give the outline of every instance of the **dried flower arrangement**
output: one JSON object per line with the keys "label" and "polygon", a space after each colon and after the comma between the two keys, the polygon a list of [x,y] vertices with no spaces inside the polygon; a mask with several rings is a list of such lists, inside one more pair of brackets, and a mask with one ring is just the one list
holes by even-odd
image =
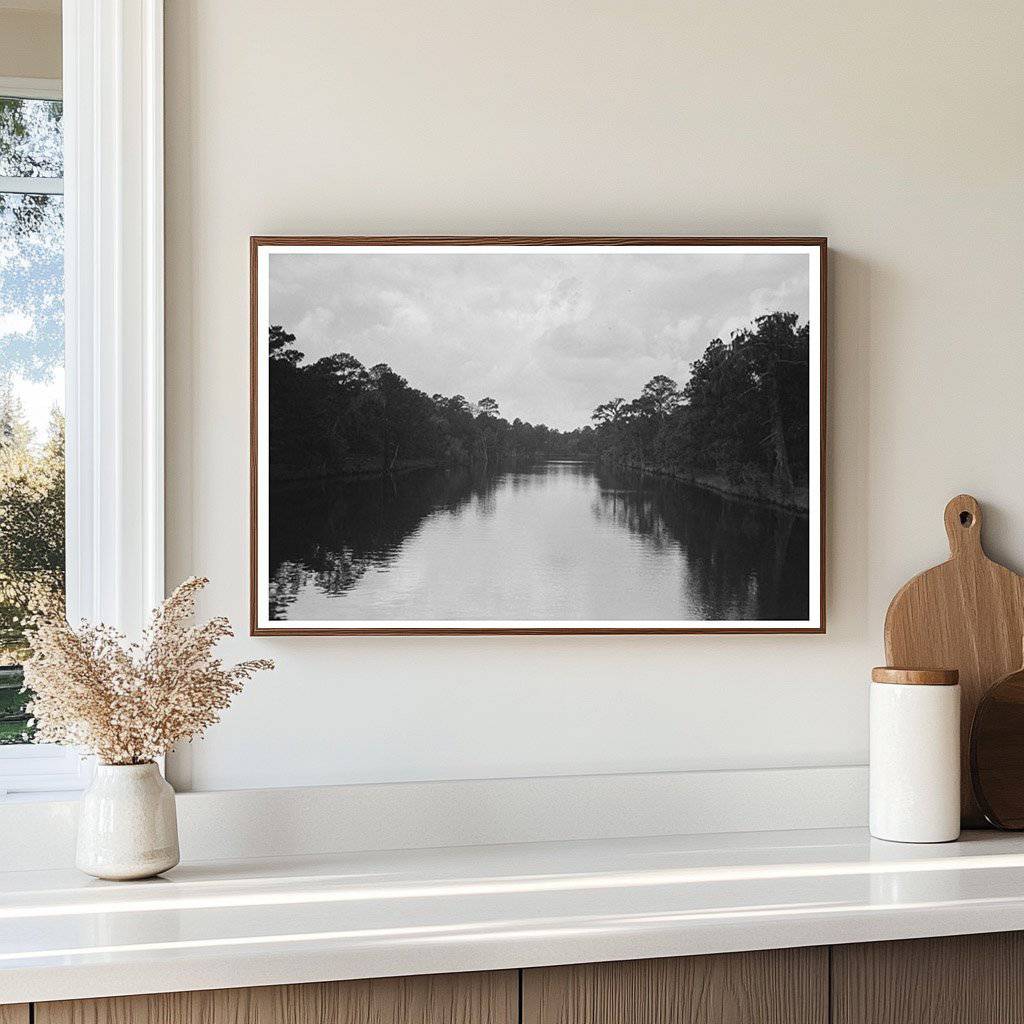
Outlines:
{"label": "dried flower arrangement", "polygon": [[37,721],[35,740],[79,747],[96,754],[102,763],[113,765],[145,764],[181,741],[196,737],[219,720],[219,714],[254,673],[274,668],[272,660],[249,660],[229,667],[213,655],[215,646],[233,633],[226,617],[216,617],[204,625],[188,626],[198,593],[209,580],[193,577],[183,582],[155,612],[139,643],[128,644],[126,636],[114,628],[84,622],[74,630],[60,612],[39,615],[32,638],[33,655],[25,662],[25,686],[33,695],[28,708]]}

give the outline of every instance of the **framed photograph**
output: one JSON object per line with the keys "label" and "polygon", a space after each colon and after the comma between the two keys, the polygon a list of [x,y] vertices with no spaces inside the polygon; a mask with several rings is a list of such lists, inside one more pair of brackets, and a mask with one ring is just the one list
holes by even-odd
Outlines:
{"label": "framed photograph", "polygon": [[251,239],[251,629],[253,634],[824,633],[824,488],[827,241],[823,238],[255,237]]}

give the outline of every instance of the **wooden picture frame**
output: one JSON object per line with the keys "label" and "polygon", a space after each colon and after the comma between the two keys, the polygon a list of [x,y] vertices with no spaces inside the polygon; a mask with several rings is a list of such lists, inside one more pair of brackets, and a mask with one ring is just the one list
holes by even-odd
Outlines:
{"label": "wooden picture frame", "polygon": [[[826,630],[826,499],[827,291],[827,240],[823,237],[491,236],[254,236],[250,238],[250,633],[254,636],[432,635],[667,634],[823,634]],[[634,251],[638,254],[726,254],[745,255],[806,254],[808,258],[808,450],[807,454],[808,590],[807,620],[616,620],[610,621],[522,620],[404,620],[390,624],[390,620],[333,620],[293,622],[269,616],[269,425],[264,405],[269,404],[268,376],[269,350],[269,257],[273,254],[295,255],[372,253],[377,255],[445,252],[474,255],[478,252],[518,255],[520,247],[543,253],[575,255],[579,247],[596,255]]]}

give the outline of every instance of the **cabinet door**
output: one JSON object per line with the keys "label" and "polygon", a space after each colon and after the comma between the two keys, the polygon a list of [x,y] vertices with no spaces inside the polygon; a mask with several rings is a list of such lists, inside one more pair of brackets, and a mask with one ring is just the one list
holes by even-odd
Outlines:
{"label": "cabinet door", "polygon": [[828,950],[823,948],[775,950],[534,969],[523,972],[523,1024],[826,1024],[828,1017]]}
{"label": "cabinet door", "polygon": [[832,954],[833,1024],[1024,1024],[1024,933],[997,933],[989,934],[835,946]]}
{"label": "cabinet door", "polygon": [[0,1024],[30,1024],[29,1008],[27,1004],[9,1004],[5,1005],[0,1005]]}
{"label": "cabinet door", "polygon": [[507,971],[311,984],[164,994],[36,1004],[35,1024],[516,1024],[518,1013],[518,979],[515,971]]}

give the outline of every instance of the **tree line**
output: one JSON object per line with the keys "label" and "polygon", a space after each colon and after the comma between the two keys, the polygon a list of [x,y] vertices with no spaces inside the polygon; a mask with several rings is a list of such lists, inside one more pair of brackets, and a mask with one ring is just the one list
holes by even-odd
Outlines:
{"label": "tree line", "polygon": [[40,446],[34,443],[31,429],[17,398],[9,387],[0,390],[0,744],[23,741],[32,731],[23,710],[26,697],[21,691],[22,677],[20,664],[30,652],[30,617],[47,606],[63,601],[65,578],[65,540],[64,419],[58,411],[53,411],[47,438]]}
{"label": "tree line", "polygon": [[631,402],[619,396],[597,406],[592,416],[597,428],[588,442],[589,451],[597,457],[641,469],[691,480],[728,492],[772,500],[784,505],[807,508],[809,473],[809,324],[800,324],[797,313],[781,311],[757,317],[748,327],[734,332],[729,341],[711,340],[701,357],[691,364],[691,375],[681,390],[669,376],[656,375]]}
{"label": "tree line", "polygon": [[309,479],[349,473],[382,473],[421,466],[498,464],[502,459],[538,457],[558,452],[563,446],[563,434],[542,424],[534,425],[517,418],[510,422],[501,416],[498,401],[487,395],[471,403],[464,395],[429,395],[415,388],[384,362],[368,368],[349,353],[337,353],[303,366],[304,354],[295,347],[295,336],[276,324],[269,329],[269,440],[270,474],[273,479]]}
{"label": "tree line", "polygon": [[809,464],[809,329],[793,312],[778,312],[759,317],[725,342],[715,338],[691,367],[691,375],[682,387],[665,374],[653,377],[635,398],[614,397],[594,408],[591,423],[567,432],[502,416],[497,400],[487,395],[471,403],[462,395],[429,395],[416,389],[384,362],[368,368],[349,353],[337,353],[306,364],[294,336],[278,324],[269,328],[270,392],[269,419],[270,471],[272,479],[312,479],[354,473],[379,474],[419,466],[489,466],[511,459],[559,456],[590,459],[690,480],[727,491],[806,508]]}

